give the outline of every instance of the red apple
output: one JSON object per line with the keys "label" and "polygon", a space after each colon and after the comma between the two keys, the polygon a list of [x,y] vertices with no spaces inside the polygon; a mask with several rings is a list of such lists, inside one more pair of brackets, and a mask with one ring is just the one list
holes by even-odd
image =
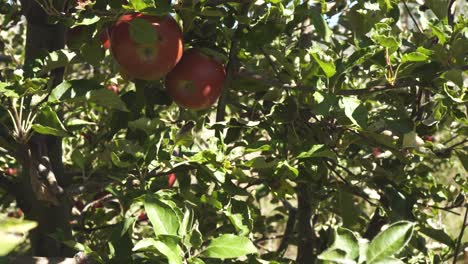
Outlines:
{"label": "red apple", "polygon": [[110,194],[109,192],[105,191],[101,191],[97,193],[96,193],[93,198],[93,200],[97,200],[102,198]]}
{"label": "red apple", "polygon": [[[121,67],[123,72],[125,72],[129,77],[146,80],[158,80],[172,70],[182,57],[183,51],[182,32],[177,22],[169,15],[158,17],[137,13],[122,15],[112,28],[111,39],[111,50],[114,57]],[[130,31],[130,23],[136,19],[143,19],[150,23],[158,39],[153,43],[139,43],[132,38]]]}
{"label": "red apple", "polygon": [[423,136],[423,139],[430,142],[434,142],[435,140],[434,136],[430,135],[425,135],[427,136]]}
{"label": "red apple", "polygon": [[377,157],[382,154],[382,150],[379,148],[373,148],[372,153],[374,157]]}
{"label": "red apple", "polygon": [[172,188],[174,184],[177,179],[177,178],[175,173],[170,173],[168,176],[168,187],[171,188]]}
{"label": "red apple", "polygon": [[95,203],[92,205],[92,208],[96,209],[99,208],[103,208],[104,204],[100,201]]}
{"label": "red apple", "polygon": [[112,83],[108,85],[107,84],[106,89],[111,91],[118,95],[119,93],[119,89],[117,85]]}
{"label": "red apple", "polygon": [[21,218],[25,215],[24,214],[22,210],[18,208],[16,211],[8,213],[7,216],[10,217],[17,218]]}
{"label": "red apple", "polygon": [[141,212],[138,216],[137,221],[147,221],[148,219],[148,217],[146,213],[145,212]]}
{"label": "red apple", "polygon": [[74,204],[74,207],[81,212],[84,208],[85,206],[82,201],[78,201],[80,200],[76,201]]}
{"label": "red apple", "polygon": [[8,168],[4,170],[4,173],[10,176],[16,176],[18,171],[17,170],[16,168]]}
{"label": "red apple", "polygon": [[104,49],[109,49],[111,44],[110,41],[110,35],[109,31],[112,30],[109,28],[105,28],[101,33],[99,36],[99,38],[101,42]]}
{"label": "red apple", "polygon": [[200,110],[208,108],[213,105],[220,96],[223,90],[226,75],[225,70],[222,64],[202,53],[194,49],[184,52],[184,55],[181,60],[177,65],[166,77],[165,85],[168,93],[179,106],[195,110]]}

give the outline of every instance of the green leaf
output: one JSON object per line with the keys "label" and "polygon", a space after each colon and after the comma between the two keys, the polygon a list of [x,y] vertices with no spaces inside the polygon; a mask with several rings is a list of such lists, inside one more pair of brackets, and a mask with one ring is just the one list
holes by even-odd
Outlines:
{"label": "green leaf", "polygon": [[69,81],[65,81],[53,89],[48,99],[48,102],[57,103],[62,101],[77,102],[88,102],[95,103],[102,106],[122,111],[127,112],[129,111],[124,103],[119,96],[111,91],[106,89],[100,84],[93,80],[73,80]]}
{"label": "green leaf", "polygon": [[247,153],[257,152],[259,151],[263,152],[266,151],[270,151],[272,149],[271,145],[264,145],[257,147],[253,147],[252,149],[252,146],[254,145],[250,144],[248,149],[247,147],[244,152]]}
{"label": "green leaf", "polygon": [[[95,103],[95,104],[114,109],[126,112],[130,112],[129,111],[125,104],[120,98],[120,97],[113,92],[109,90],[105,89],[101,89],[97,90],[94,90],[87,92],[83,100],[87,100],[89,102]],[[82,100],[82,98],[77,98],[78,102]]]}
{"label": "green leaf", "polygon": [[1,82],[0,83],[0,95],[2,94],[6,96],[7,97],[19,98],[19,94],[15,91],[11,89],[7,88],[11,85],[9,83]]}
{"label": "green leaf", "polygon": [[86,42],[81,46],[80,50],[80,54],[84,59],[87,62],[91,64],[96,66],[101,65],[102,62],[105,56],[105,51],[102,47],[102,45],[99,41],[95,40],[90,42]]}
{"label": "green leaf", "polygon": [[77,148],[72,152],[71,159],[74,165],[78,166],[80,169],[84,170],[85,166],[86,159],[85,158],[83,154],[80,149]]}
{"label": "green leaf", "polygon": [[36,123],[32,127],[37,133],[57,136],[61,137],[65,137],[69,136],[69,134],[58,117],[55,111],[50,107],[48,106],[43,108],[37,118]]}
{"label": "green leaf", "polygon": [[256,157],[251,159],[244,163],[245,166],[250,167],[256,169],[262,169],[274,167],[275,163],[274,161],[270,162],[267,162],[265,158],[266,157],[261,157]]}
{"label": "green leaf", "polygon": [[297,157],[298,159],[317,158],[330,158],[336,160],[336,154],[325,146],[326,145],[320,144],[318,145],[313,145],[311,149],[306,152],[304,152],[300,153]]}
{"label": "green leaf", "polygon": [[157,32],[151,23],[145,19],[139,18],[134,18],[130,23],[129,31],[130,33],[131,39],[137,43],[142,44],[154,44],[158,42],[158,34]]}
{"label": "green leaf", "polygon": [[154,0],[130,0],[129,2],[133,7],[135,10],[140,11],[149,8],[155,7],[155,5]]}
{"label": "green leaf", "polygon": [[256,253],[257,249],[251,241],[246,237],[238,236],[231,234],[223,234],[217,238],[213,239],[208,246],[202,253],[205,257],[212,258],[225,259],[236,258],[250,254]]}
{"label": "green leaf", "polygon": [[402,63],[409,62],[424,62],[428,61],[429,57],[426,54],[418,52],[412,52],[405,54],[402,58]]}
{"label": "green leaf", "polygon": [[72,119],[71,119],[66,122],[66,126],[68,127],[79,126],[83,126],[98,125],[94,122],[92,122],[85,120],[74,118]]}
{"label": "green leaf", "polygon": [[439,40],[441,44],[445,44],[446,40],[447,40],[447,36],[441,27],[442,26],[437,25],[433,25],[429,24],[429,25],[432,30],[432,34],[436,36]]}
{"label": "green leaf", "polygon": [[318,53],[318,49],[313,49],[313,50],[311,54],[320,67],[324,72],[327,77],[329,78],[335,75],[336,71],[336,67],[331,58],[322,51]]}
{"label": "green leaf", "polygon": [[359,255],[359,243],[358,239],[354,233],[351,230],[341,227],[335,230],[335,238],[333,244],[325,251],[318,256],[319,259],[333,261],[340,263],[355,263],[355,261]]}
{"label": "green leaf", "polygon": [[133,166],[134,164],[131,162],[126,161],[122,161],[118,155],[114,152],[112,152],[111,155],[111,160],[114,165],[120,168],[129,168]]}
{"label": "green leaf", "polygon": [[410,131],[412,132],[405,133],[403,137],[402,147],[405,148],[416,148],[421,146],[424,145],[424,140],[419,137],[418,134],[414,131]]}
{"label": "green leaf", "polygon": [[128,127],[133,130],[139,130],[137,129],[144,131],[147,135],[151,135],[158,130],[158,127],[161,123],[160,119],[150,119],[146,117],[143,117],[136,120],[129,122],[128,123]]}
{"label": "green leaf", "polygon": [[204,7],[200,13],[200,16],[215,17],[223,17],[227,15],[225,10],[223,9],[214,8],[210,7]]}
{"label": "green leaf", "polygon": [[310,13],[310,17],[315,28],[315,29],[321,38],[322,37],[325,41],[329,42],[331,38],[332,32],[322,14],[317,10],[313,8],[309,8]]}
{"label": "green leaf", "polygon": [[446,18],[447,17],[448,1],[449,0],[425,0],[425,4],[432,10],[437,17],[438,19],[442,20]]}
{"label": "green leaf", "polygon": [[156,235],[167,235],[178,236],[178,231],[180,224],[180,220],[175,210],[161,200],[157,196],[153,195],[146,195],[144,200],[144,204],[145,210],[151,223],[152,223],[153,229]]}
{"label": "green leaf", "polygon": [[295,178],[299,176],[299,170],[296,168],[290,165],[288,161],[280,161],[277,166],[275,170],[275,175],[284,176],[288,177],[289,178]]}
{"label": "green leaf", "polygon": [[329,249],[331,250],[327,250],[319,255],[318,258],[319,259],[326,261],[330,261],[334,263],[343,264],[354,264],[357,262],[346,258],[346,253],[344,250],[336,249]]}
{"label": "green leaf", "polygon": [[372,262],[369,262],[369,264],[404,264],[404,262],[396,258],[391,257],[387,257],[387,258],[380,259],[376,261]]}
{"label": "green leaf", "polygon": [[205,264],[205,263],[202,259],[198,258],[192,258],[188,260],[188,263],[191,264]]}
{"label": "green leaf", "polygon": [[456,151],[456,153],[460,161],[465,169],[466,170],[468,171],[468,154],[465,152],[461,150],[460,151]]}
{"label": "green leaf", "polygon": [[5,256],[15,249],[18,245],[22,243],[26,238],[25,233],[37,227],[37,223],[33,221],[25,220],[21,220],[14,218],[5,218],[1,217],[0,220],[0,235],[3,239],[0,239],[0,256]]}
{"label": "green leaf", "polygon": [[101,20],[100,16],[97,15],[93,15],[89,17],[84,17],[75,23],[75,27],[77,25],[90,25],[95,24]]}
{"label": "green leaf", "polygon": [[367,109],[362,103],[359,99],[352,97],[343,97],[340,101],[340,107],[344,109],[345,113],[346,116],[356,125],[360,127],[365,128],[367,127],[367,123],[368,113]]}
{"label": "green leaf", "polygon": [[409,222],[405,221],[400,221],[402,222],[397,222],[391,225],[385,230],[379,233],[370,243],[367,250],[366,254],[367,262],[370,263],[374,263],[374,262],[385,258],[390,257],[399,252],[404,248],[411,238],[413,233],[414,227],[414,223]]}
{"label": "green leaf", "polygon": [[243,213],[233,211],[233,208],[236,203],[236,200],[232,200],[233,204],[228,205],[227,209],[223,210],[224,214],[228,217],[232,224],[236,229],[238,235],[243,236],[247,236],[250,232],[249,222],[251,219],[250,209],[241,202],[237,202],[237,204],[241,204],[245,208]]}
{"label": "green leaf", "polygon": [[44,61],[44,65],[41,69],[41,72],[46,73],[51,71],[51,70],[59,68],[64,67],[76,56],[76,54],[67,50],[58,50],[52,52],[48,54]]}
{"label": "green leaf", "polygon": [[150,238],[146,238],[137,242],[131,251],[152,251],[156,250],[160,254],[167,258],[169,264],[183,264],[182,255],[183,253],[180,247],[172,238],[162,237],[160,241]]}
{"label": "green leaf", "polygon": [[377,35],[373,37],[377,42],[378,43],[384,47],[389,48],[398,48],[400,45],[401,47],[401,41],[397,40],[397,38],[390,36]]}
{"label": "green leaf", "polygon": [[181,237],[183,237],[191,233],[191,229],[194,221],[194,217],[193,210],[188,208],[186,208],[178,231],[178,235]]}
{"label": "green leaf", "polygon": [[429,237],[450,247],[454,247],[455,245],[454,241],[444,230],[431,228],[423,226],[418,231]]}

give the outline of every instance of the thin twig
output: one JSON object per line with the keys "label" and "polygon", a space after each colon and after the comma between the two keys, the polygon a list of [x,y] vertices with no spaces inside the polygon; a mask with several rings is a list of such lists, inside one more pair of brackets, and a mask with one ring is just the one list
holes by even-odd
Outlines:
{"label": "thin twig", "polygon": [[450,0],[449,5],[448,3],[447,13],[448,23],[449,25],[453,25],[454,21],[454,13],[456,12],[452,13],[451,11],[452,7],[456,1],[457,0]]}
{"label": "thin twig", "polygon": [[[343,177],[328,163],[327,162],[327,167],[339,178],[346,184],[351,187],[352,193],[357,196],[358,196],[363,199],[371,205],[377,207],[378,205],[370,200],[370,199],[363,194],[361,193],[357,190],[353,189],[354,186],[351,184]],[[335,163],[334,163],[334,164],[338,165]]]}
{"label": "thin twig", "polygon": [[453,149],[457,147],[466,143],[467,141],[468,143],[468,139],[466,139],[462,140],[462,141],[455,144],[449,147],[448,149]]}
{"label": "thin twig", "polygon": [[403,0],[403,4],[404,4],[406,10],[410,16],[412,20],[420,32],[421,33],[423,33],[423,31],[421,27],[411,12],[406,2],[406,0]]}
{"label": "thin twig", "polygon": [[465,208],[465,213],[463,222],[461,230],[457,240],[457,243],[455,248],[454,255],[453,264],[456,264],[457,262],[457,257],[460,250],[462,239],[467,225],[468,213],[468,204],[465,204],[466,210]]}
{"label": "thin twig", "polygon": [[[239,63],[237,55],[238,55],[240,48],[240,37],[245,27],[243,24],[239,24],[237,28],[231,41],[229,56],[229,59],[226,68],[226,75],[225,86],[222,94],[218,102],[216,117],[216,122],[221,122],[225,120],[227,97],[234,76],[239,69]],[[217,136],[220,136],[220,131],[217,131]],[[246,10],[244,11],[248,11],[247,7]]]}
{"label": "thin twig", "polygon": [[429,205],[422,203],[416,203],[419,205],[425,207],[427,207],[431,208],[445,211],[456,215],[460,216],[460,214],[451,210],[452,209],[459,207],[461,206],[458,206],[442,207],[441,207],[433,205]]}
{"label": "thin twig", "polygon": [[282,199],[284,206],[288,211],[288,218],[285,229],[283,234],[284,234],[279,245],[277,251],[276,249],[277,254],[282,255],[284,255],[289,244],[290,240],[294,233],[294,229],[296,222],[296,220],[297,208],[293,207],[290,203],[290,202],[285,199]]}

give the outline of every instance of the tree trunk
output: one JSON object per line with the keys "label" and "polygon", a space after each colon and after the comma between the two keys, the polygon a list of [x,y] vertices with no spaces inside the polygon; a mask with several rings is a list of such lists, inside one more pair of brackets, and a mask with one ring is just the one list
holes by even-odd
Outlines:
{"label": "tree trunk", "polygon": [[314,251],[314,242],[315,236],[312,227],[311,223],[312,215],[312,206],[308,188],[308,183],[301,183],[297,188],[297,197],[298,201],[297,218],[298,245],[298,251],[296,261],[299,264],[307,264],[314,263],[316,258]]}
{"label": "tree trunk", "polygon": [[[38,222],[40,226],[31,232],[32,254],[37,256],[54,257],[69,256],[73,254],[72,250],[49,236],[51,234],[60,230],[66,238],[71,238],[71,231],[69,223],[70,215],[70,203],[64,195],[57,195],[58,202],[54,205],[46,201],[39,199],[34,190],[34,177],[38,175],[37,165],[40,158],[49,158],[51,170],[60,186],[64,187],[69,184],[69,179],[65,178],[62,159],[62,143],[60,138],[51,136],[34,135],[30,142],[22,147],[19,160],[23,168],[21,179],[21,191],[17,198],[19,204],[25,213],[27,218]],[[24,69],[27,77],[32,76],[31,66],[34,61],[48,52],[64,48],[65,28],[59,23],[51,24],[50,18],[34,0],[21,0],[22,11],[27,20],[27,33]],[[64,69],[60,68],[50,73],[49,77],[53,87],[62,82]],[[54,1],[57,10],[63,10],[63,1]]]}

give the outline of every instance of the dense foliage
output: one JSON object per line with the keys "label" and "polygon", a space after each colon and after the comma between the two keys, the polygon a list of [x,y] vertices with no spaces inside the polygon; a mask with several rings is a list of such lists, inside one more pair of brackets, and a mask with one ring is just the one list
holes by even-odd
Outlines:
{"label": "dense foliage", "polygon": [[[468,158],[467,130],[468,43],[468,6],[464,0],[371,0],[367,1],[251,0],[128,0],[34,0],[0,0],[0,168],[1,211],[10,217],[0,216],[0,255],[73,256],[77,251],[99,263],[436,263],[463,262],[468,237],[462,237],[467,224]],[[223,94],[213,107],[197,111],[177,106],[166,91],[164,75],[160,80],[133,79],[127,71],[149,70],[131,67],[124,72],[116,61],[118,37],[112,34],[112,27],[122,14],[132,12],[156,16],[172,15],[182,29],[184,49],[195,48],[211,59],[222,62],[226,71]],[[154,30],[147,20],[141,19],[128,25],[130,40],[145,44],[163,40],[153,37]]]}

